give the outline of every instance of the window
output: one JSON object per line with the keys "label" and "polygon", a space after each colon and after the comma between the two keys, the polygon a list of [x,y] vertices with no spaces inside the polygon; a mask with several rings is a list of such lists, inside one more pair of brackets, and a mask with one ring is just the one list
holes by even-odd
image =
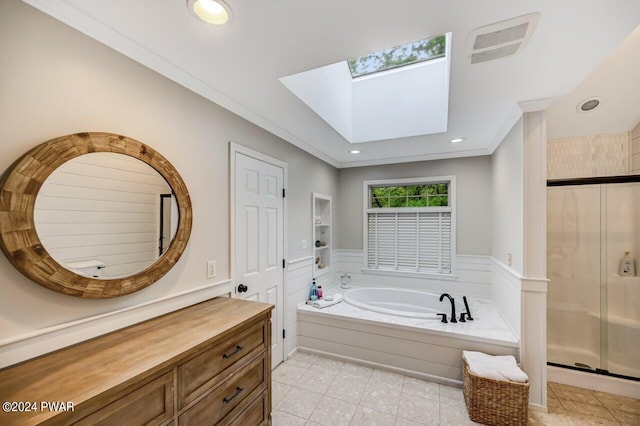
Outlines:
{"label": "window", "polygon": [[350,59],[347,61],[352,78],[360,77],[365,75],[413,64],[438,58],[445,56],[446,46],[446,35],[438,36],[409,43],[403,45],[382,50],[366,55]]}
{"label": "window", "polygon": [[374,181],[364,181],[365,199],[365,268],[369,270],[417,273],[452,274],[455,249],[455,218],[454,213],[455,191],[455,176],[448,177]]}

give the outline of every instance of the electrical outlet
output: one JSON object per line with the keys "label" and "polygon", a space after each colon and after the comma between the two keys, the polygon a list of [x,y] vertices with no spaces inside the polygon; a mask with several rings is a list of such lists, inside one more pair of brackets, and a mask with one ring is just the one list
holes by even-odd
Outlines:
{"label": "electrical outlet", "polygon": [[207,278],[214,278],[216,275],[216,261],[214,260],[209,260],[207,263]]}
{"label": "electrical outlet", "polygon": [[306,239],[302,239],[301,242],[301,250],[303,250],[307,249],[307,241]]}
{"label": "electrical outlet", "polygon": [[507,265],[510,266],[512,265],[512,257],[511,253],[507,253]]}

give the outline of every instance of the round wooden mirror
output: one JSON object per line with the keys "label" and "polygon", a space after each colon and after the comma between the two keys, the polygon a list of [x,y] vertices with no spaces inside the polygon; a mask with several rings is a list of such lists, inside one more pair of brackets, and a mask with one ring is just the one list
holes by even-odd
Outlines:
{"label": "round wooden mirror", "polygon": [[[186,186],[175,168],[160,154],[145,144],[124,136],[108,133],[91,132],[68,135],[45,142],[25,154],[5,173],[0,183],[0,247],[12,264],[23,274],[40,285],[58,292],[84,298],[109,298],[129,294],[151,285],[169,271],[181,256],[189,239],[192,222],[191,202]],[[171,211],[171,205],[164,200],[172,199],[177,213],[170,242],[163,247],[162,220],[155,232],[159,235],[160,247],[156,257],[140,270],[115,278],[88,275],[80,272],[97,266],[98,270],[109,266],[87,252],[88,257],[72,263],[61,261],[66,248],[52,256],[48,249],[53,244],[48,241],[58,241],[66,235],[47,237],[47,244],[43,244],[37,228],[43,229],[42,219],[36,225],[35,214],[38,196],[48,178],[62,166],[79,157],[89,158],[89,154],[105,152],[122,163],[120,157],[138,159],[159,173],[168,186],[170,194],[160,193],[157,203],[159,213]],[[134,170],[125,172],[113,171],[113,180],[122,179],[127,174],[151,175],[134,164]],[[72,210],[73,201],[68,197],[57,201]],[[68,228],[77,229],[81,226],[69,218]],[[97,214],[114,217],[120,213],[97,212]],[[107,226],[104,239],[114,239]],[[89,169],[94,167],[93,160],[82,166]],[[93,205],[101,205],[105,200],[92,200]],[[84,240],[88,237],[84,235],[75,239]],[[46,218],[48,211],[39,215]],[[115,257],[128,255],[115,253]],[[94,179],[85,175],[84,180]],[[147,185],[137,181],[136,185]],[[163,180],[159,177],[148,179]],[[142,215],[139,211],[133,214]]]}

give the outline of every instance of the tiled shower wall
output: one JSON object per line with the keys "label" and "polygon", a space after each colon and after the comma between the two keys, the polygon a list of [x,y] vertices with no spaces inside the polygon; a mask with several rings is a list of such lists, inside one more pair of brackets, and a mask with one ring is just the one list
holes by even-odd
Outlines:
{"label": "tiled shower wall", "polygon": [[[634,167],[640,170],[640,124],[633,131],[613,134],[605,134],[553,139],[549,139],[547,145],[547,179],[561,179],[606,176],[627,175],[633,170],[630,166],[632,158],[631,153],[635,151]],[[635,137],[632,143],[632,133]]]}
{"label": "tiled shower wall", "polygon": [[640,121],[631,132],[631,174],[640,174]]}

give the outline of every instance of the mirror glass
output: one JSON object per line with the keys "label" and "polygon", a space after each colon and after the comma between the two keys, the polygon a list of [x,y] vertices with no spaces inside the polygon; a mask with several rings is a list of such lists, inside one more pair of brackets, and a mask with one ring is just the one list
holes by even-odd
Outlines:
{"label": "mirror glass", "polygon": [[132,276],[150,267],[163,255],[176,233],[179,220],[178,206],[172,189],[163,176],[148,164],[132,156],[110,152],[94,152],[78,156],[64,163],[51,173],[44,182],[35,200],[34,217],[36,231],[45,249],[61,266],[79,275],[105,280]]}

